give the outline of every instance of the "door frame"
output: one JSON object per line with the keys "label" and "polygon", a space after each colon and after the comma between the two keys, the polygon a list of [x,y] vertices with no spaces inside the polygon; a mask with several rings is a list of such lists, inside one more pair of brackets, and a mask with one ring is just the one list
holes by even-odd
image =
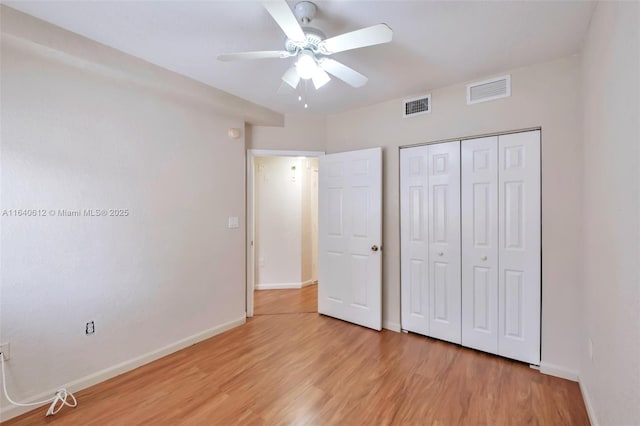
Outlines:
{"label": "door frame", "polygon": [[255,178],[254,174],[256,157],[304,157],[317,158],[325,155],[325,151],[305,151],[285,150],[247,149],[246,180],[246,268],[245,274],[246,276],[245,294],[246,298],[246,317],[254,317],[254,297],[255,275],[255,252],[254,248],[255,234]]}

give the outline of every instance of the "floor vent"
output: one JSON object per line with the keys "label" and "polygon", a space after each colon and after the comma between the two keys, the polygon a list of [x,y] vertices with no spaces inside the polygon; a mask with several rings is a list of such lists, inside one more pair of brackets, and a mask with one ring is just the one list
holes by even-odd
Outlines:
{"label": "floor vent", "polygon": [[511,96],[511,76],[509,75],[473,83],[467,85],[467,104],[473,104],[502,98]]}
{"label": "floor vent", "polygon": [[403,100],[403,117],[410,117],[431,112],[431,94],[421,96]]}

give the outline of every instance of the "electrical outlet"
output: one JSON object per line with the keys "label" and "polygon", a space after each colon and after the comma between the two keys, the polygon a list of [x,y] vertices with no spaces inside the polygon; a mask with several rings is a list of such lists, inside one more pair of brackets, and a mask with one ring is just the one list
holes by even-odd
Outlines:
{"label": "electrical outlet", "polygon": [[85,332],[86,335],[89,335],[94,334],[95,330],[94,320],[86,323]]}
{"label": "electrical outlet", "polygon": [[5,361],[8,361],[10,358],[10,346],[9,342],[1,344],[0,345],[0,351]]}

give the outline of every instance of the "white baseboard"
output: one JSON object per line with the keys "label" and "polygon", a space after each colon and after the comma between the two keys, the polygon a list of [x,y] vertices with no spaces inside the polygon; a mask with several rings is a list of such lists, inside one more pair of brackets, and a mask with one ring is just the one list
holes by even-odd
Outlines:
{"label": "white baseboard", "polygon": [[541,373],[558,377],[576,382],[577,382],[579,377],[578,372],[566,369],[566,368],[558,366],[551,364],[541,362],[539,369]]}
{"label": "white baseboard", "polygon": [[391,322],[392,321],[383,320],[382,326],[384,330],[385,329],[396,332],[401,332],[401,328],[399,323]]}
{"label": "white baseboard", "polygon": [[[180,340],[171,344],[105,369],[81,378],[67,383],[50,390],[31,397],[26,402],[46,399],[52,397],[58,389],[63,387],[72,392],[76,392],[132,370],[187,347],[229,330],[246,322],[246,316],[220,325]],[[28,407],[8,406],[0,411],[0,421],[3,422],[32,410],[37,409],[35,406]],[[81,407],[81,401],[78,401],[78,406]],[[43,419],[45,414],[43,411]]]}
{"label": "white baseboard", "polygon": [[309,286],[317,284],[317,280],[308,280],[300,284],[302,288]]}
{"label": "white baseboard", "polygon": [[286,289],[299,289],[314,284],[314,281],[309,280],[304,282],[284,283],[262,284],[255,284],[255,290],[263,290]]}
{"label": "white baseboard", "polygon": [[591,400],[585,384],[584,384],[582,380],[578,380],[579,385],[585,405],[589,420],[592,426],[599,426]]}

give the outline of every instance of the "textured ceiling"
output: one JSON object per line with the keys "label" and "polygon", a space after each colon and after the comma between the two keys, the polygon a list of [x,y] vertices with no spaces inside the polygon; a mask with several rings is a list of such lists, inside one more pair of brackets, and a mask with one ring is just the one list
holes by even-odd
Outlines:
{"label": "textured ceiling", "polygon": [[[397,1],[317,1],[318,13],[311,25],[320,29],[329,37],[378,23],[385,22],[394,30],[394,40],[388,44],[339,53],[332,57],[370,77],[369,82],[362,88],[355,89],[336,79],[317,91],[310,84],[307,93],[310,112],[332,113],[394,98],[411,96],[456,83],[483,78],[508,69],[551,60],[579,52],[595,3],[580,1],[457,2]],[[295,93],[277,95],[281,76],[293,62],[294,58],[222,63],[215,59],[219,53],[254,50],[278,50],[283,48],[284,34],[258,1],[229,1],[19,1],[2,1],[6,5],[150,62],[280,112],[303,111]]]}

